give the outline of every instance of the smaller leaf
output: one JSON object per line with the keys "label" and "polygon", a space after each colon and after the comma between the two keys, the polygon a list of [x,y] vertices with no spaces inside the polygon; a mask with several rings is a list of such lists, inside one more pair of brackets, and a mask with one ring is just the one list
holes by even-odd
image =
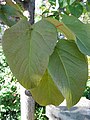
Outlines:
{"label": "smaller leaf", "polygon": [[67,0],[59,0],[58,3],[59,1],[59,6],[62,8],[66,7],[68,5]]}
{"label": "smaller leaf", "polygon": [[3,22],[10,27],[15,24],[16,24],[17,20],[16,18],[24,18],[23,14],[19,11],[13,7],[8,5],[9,4],[4,4],[6,5],[1,5],[0,10],[0,17]]}
{"label": "smaller leaf", "polygon": [[8,16],[3,15],[5,14],[0,14],[0,18],[4,24],[5,24],[10,27],[15,24],[16,24],[16,22],[12,20],[8,20],[7,16],[8,18]]}
{"label": "smaller leaf", "polygon": [[71,14],[78,18],[80,17],[83,12],[83,7],[80,3],[76,3],[78,4],[72,5],[69,6],[69,11],[70,9]]}
{"label": "smaller leaf", "polygon": [[6,4],[12,7],[18,11],[22,13],[23,11],[19,5],[17,4],[13,4],[15,3],[11,1],[13,0],[6,0]]}
{"label": "smaller leaf", "polygon": [[64,100],[64,98],[59,90],[56,86],[52,79],[47,70],[46,71],[43,77],[42,78],[42,79],[39,85],[37,85],[39,86],[35,88],[30,90],[31,93],[36,102],[43,106],[44,106],[52,104],[57,106],[58,105]]}
{"label": "smaller leaf", "polygon": [[69,5],[70,5],[76,1],[77,0],[69,0]]}
{"label": "smaller leaf", "polygon": [[76,38],[75,41],[80,51],[86,55],[89,55],[90,57],[90,24],[85,24],[83,23],[75,17],[73,16],[68,16],[64,15],[62,20],[65,25],[73,32]]}
{"label": "smaller leaf", "polygon": [[7,5],[1,5],[0,12],[0,18],[3,22],[4,23],[9,26],[11,26],[15,24],[16,22],[14,18],[16,16],[15,9],[14,9],[11,7]]}

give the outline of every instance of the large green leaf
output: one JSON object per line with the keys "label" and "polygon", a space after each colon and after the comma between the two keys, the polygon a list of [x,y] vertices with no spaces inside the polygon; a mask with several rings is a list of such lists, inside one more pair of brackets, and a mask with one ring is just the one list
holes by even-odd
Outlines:
{"label": "large green leaf", "polygon": [[76,43],[80,50],[82,52],[87,55],[90,55],[90,24],[85,24],[81,22],[76,18],[73,16],[63,16],[63,19],[62,20],[67,27],[75,34],[76,38]]}
{"label": "large green leaf", "polygon": [[21,20],[16,24],[7,30],[5,32],[2,43],[4,52],[7,58],[7,60],[12,71],[18,80],[25,88],[29,89],[34,87],[38,85],[43,75],[46,70],[48,64],[49,58],[49,57],[52,53],[57,41],[57,33],[56,29],[52,24],[45,20],[42,20],[32,26],[26,21],[28,20],[25,19]]}
{"label": "large green leaf", "polygon": [[56,106],[60,104],[64,99],[64,98],[56,86],[48,72],[49,71],[46,71],[38,87],[35,88],[30,90],[30,91],[32,94],[32,95],[36,102],[40,104],[41,105],[45,106],[51,104],[56,105]]}
{"label": "large green leaf", "polygon": [[84,88],[85,90],[85,85],[88,78],[88,69],[87,60],[84,54],[81,53],[76,45],[73,41],[63,40],[61,40],[58,42],[53,54],[51,55],[48,69],[51,76],[58,87],[58,88],[66,99],[68,108],[72,106],[78,102],[83,93]]}

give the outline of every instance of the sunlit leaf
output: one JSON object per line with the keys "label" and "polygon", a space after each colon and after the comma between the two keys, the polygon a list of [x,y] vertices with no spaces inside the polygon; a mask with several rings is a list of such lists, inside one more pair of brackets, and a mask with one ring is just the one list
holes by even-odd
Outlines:
{"label": "sunlit leaf", "polygon": [[49,58],[49,57],[52,53],[57,41],[57,33],[56,29],[52,24],[45,20],[41,20],[41,21],[37,23],[32,26],[27,21],[26,19],[22,19],[16,24],[7,30],[5,32],[2,43],[4,52],[7,58],[7,60],[11,69],[13,73],[21,84],[26,88],[29,89],[34,87],[38,85],[43,75],[46,70],[48,64]]}
{"label": "sunlit leaf", "polygon": [[70,5],[76,1],[77,0],[67,0],[69,1],[69,5]]}
{"label": "sunlit leaf", "polygon": [[62,8],[67,6],[68,4],[67,0],[59,0],[58,3],[59,1],[59,6]]}
{"label": "sunlit leaf", "polygon": [[48,72],[49,71],[46,71],[39,85],[37,85],[39,86],[35,88],[30,90],[30,91],[32,94],[32,95],[36,102],[40,104],[41,105],[45,106],[51,104],[56,105],[56,106],[60,104],[64,99],[64,98],[61,93],[56,86]]}
{"label": "sunlit leaf", "polygon": [[49,69],[49,72],[52,78],[58,87],[58,88],[66,99],[68,108],[69,108],[78,102],[83,93],[83,92],[85,88],[86,82],[88,78],[87,75],[88,77],[88,69],[87,60],[85,56],[81,53],[76,45],[73,41],[63,40],[61,40],[58,42],[53,54],[51,55],[48,69]]}

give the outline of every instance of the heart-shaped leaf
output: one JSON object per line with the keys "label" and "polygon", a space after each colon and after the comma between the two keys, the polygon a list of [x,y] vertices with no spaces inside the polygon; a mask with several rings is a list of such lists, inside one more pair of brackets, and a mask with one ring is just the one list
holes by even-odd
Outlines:
{"label": "heart-shaped leaf", "polygon": [[51,104],[56,105],[56,106],[60,104],[64,99],[64,98],[59,90],[56,86],[52,79],[47,70],[46,71],[39,85],[38,86],[38,87],[32,89],[29,91],[33,94],[32,95],[36,102],[40,104],[41,105],[45,106]]}
{"label": "heart-shaped leaf", "polygon": [[28,23],[26,19],[22,19],[16,24],[7,30],[6,31],[3,37],[2,46],[3,44],[3,49],[10,67],[13,73],[21,84],[26,88],[29,89],[34,87],[38,85],[41,79],[45,72],[48,65],[49,57],[52,53],[57,41],[57,32],[55,27],[49,22],[45,20],[42,20],[32,26]]}
{"label": "heart-shaped leaf", "polygon": [[68,108],[69,108],[78,102],[83,93],[83,92],[85,88],[86,82],[88,78],[88,69],[87,60],[84,54],[81,53],[76,45],[73,41],[63,40],[61,40],[58,42],[53,54],[51,55],[48,69],[51,76],[54,81],[58,87],[58,88],[66,99]]}
{"label": "heart-shaped leaf", "polygon": [[65,25],[75,34],[76,38],[76,43],[80,50],[80,51],[86,55],[90,55],[90,24],[85,24],[81,22],[76,18],[73,16],[65,16],[67,15],[63,16],[63,19],[62,20]]}

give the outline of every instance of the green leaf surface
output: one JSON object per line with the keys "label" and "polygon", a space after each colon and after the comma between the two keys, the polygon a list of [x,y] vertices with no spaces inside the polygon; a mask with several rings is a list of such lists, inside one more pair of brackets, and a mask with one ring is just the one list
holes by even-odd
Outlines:
{"label": "green leaf surface", "polygon": [[67,0],[69,1],[69,5],[70,5],[76,1],[77,0]]}
{"label": "green leaf surface", "polygon": [[58,87],[58,88],[66,99],[68,108],[69,108],[78,102],[83,93],[83,92],[85,88],[86,82],[88,78],[88,69],[87,60],[84,54],[81,53],[76,45],[73,41],[63,40],[61,40],[58,42],[53,54],[52,54],[50,58],[49,65],[48,69],[51,76],[54,81]]}
{"label": "green leaf surface", "polygon": [[48,65],[49,57],[52,53],[57,41],[57,31],[55,27],[50,23],[48,21],[42,20],[32,26],[27,21],[26,19],[22,19],[16,24],[7,30],[5,32],[2,43],[3,49],[10,67],[13,73],[21,84],[26,88],[29,89],[34,87],[38,85],[41,79],[45,72]]}
{"label": "green leaf surface", "polygon": [[13,8],[7,5],[1,5],[0,12],[0,18],[6,25],[11,26],[15,24],[16,23],[15,18],[17,15],[16,13],[18,12]]}
{"label": "green leaf surface", "polygon": [[12,20],[8,19],[8,15],[4,15],[3,13],[0,13],[0,18],[4,24],[5,24],[10,27],[11,26],[15,24],[16,24],[15,20],[11,19]]}
{"label": "green leaf surface", "polygon": [[12,0],[5,0],[7,5],[8,5],[12,7],[18,11],[19,12],[21,13],[25,10],[21,9],[23,8],[21,7],[16,3],[15,5],[13,1],[12,3]]}
{"label": "green leaf surface", "polygon": [[80,17],[83,12],[83,7],[80,3],[76,3],[78,4],[68,6],[71,13],[73,15],[78,18]]}
{"label": "green leaf surface", "polygon": [[6,4],[5,5],[1,5],[0,8],[0,18],[4,23],[10,27],[15,24],[16,24],[16,23],[18,19],[16,18],[24,18],[23,14],[21,14],[23,13],[19,11],[13,7]]}
{"label": "green leaf surface", "polygon": [[47,70],[46,71],[39,85],[37,85],[39,86],[35,88],[30,90],[30,91],[32,94],[32,95],[36,102],[43,106],[49,105],[52,104],[57,106],[58,105],[64,100],[64,98],[61,93],[56,86],[52,79]]}
{"label": "green leaf surface", "polygon": [[80,50],[80,51],[86,55],[89,55],[90,57],[90,24],[85,24],[81,22],[76,18],[73,16],[63,16],[63,19],[62,20],[65,25],[75,34],[76,38],[76,43]]}
{"label": "green leaf surface", "polygon": [[59,3],[60,8],[63,8],[69,5],[70,5],[76,1],[74,0],[60,0],[58,1]]}
{"label": "green leaf surface", "polygon": [[59,6],[62,8],[66,7],[68,5],[67,0],[59,0],[58,3],[59,1]]}

